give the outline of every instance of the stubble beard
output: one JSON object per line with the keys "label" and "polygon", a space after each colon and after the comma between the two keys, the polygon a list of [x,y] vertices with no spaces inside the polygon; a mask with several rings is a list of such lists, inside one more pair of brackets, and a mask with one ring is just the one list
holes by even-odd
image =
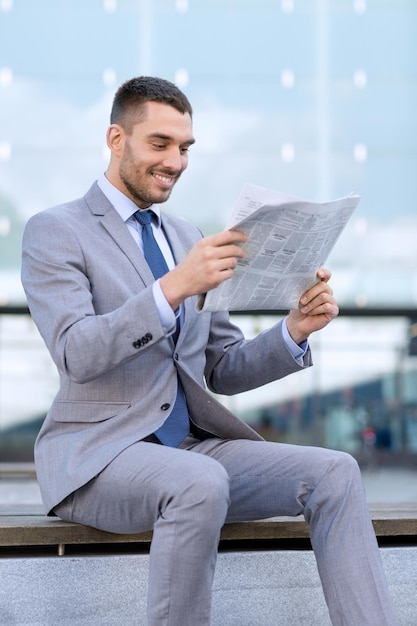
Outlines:
{"label": "stubble beard", "polygon": [[[136,173],[136,169],[129,146],[126,155],[126,160],[120,163],[119,172],[120,179],[128,192],[132,200],[141,208],[154,204],[164,203],[170,196],[173,187],[165,192],[162,189],[158,194],[150,189],[147,189],[145,182],[141,182],[141,175]],[[153,177],[151,173],[147,171],[142,176],[142,178],[149,177],[153,181]]]}
{"label": "stubble beard", "polygon": [[157,204],[165,202],[169,197],[171,193],[172,189],[168,190],[164,195],[164,197],[151,191],[147,191],[143,186],[139,187],[136,183],[125,177],[121,171],[120,173],[120,177],[132,200],[140,207],[148,206],[152,204]]}

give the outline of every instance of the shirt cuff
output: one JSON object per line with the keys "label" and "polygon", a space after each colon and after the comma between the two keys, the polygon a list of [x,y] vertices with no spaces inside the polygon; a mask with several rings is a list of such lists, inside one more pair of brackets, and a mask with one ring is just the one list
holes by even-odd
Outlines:
{"label": "shirt cuff", "polygon": [[153,293],[160,321],[166,335],[172,334],[176,328],[176,321],[180,314],[180,310],[179,308],[174,312],[166,299],[160,286],[160,282],[158,279],[153,285]]}
{"label": "shirt cuff", "polygon": [[282,330],[282,334],[285,344],[295,360],[302,365],[303,363],[303,359],[308,349],[308,342],[309,341],[305,340],[299,344],[295,343],[291,337],[287,327],[286,320],[285,318],[281,326]]}

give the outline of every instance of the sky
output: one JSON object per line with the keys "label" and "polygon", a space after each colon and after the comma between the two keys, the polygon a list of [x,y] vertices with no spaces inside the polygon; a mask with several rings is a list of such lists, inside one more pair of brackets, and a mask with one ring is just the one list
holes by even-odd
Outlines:
{"label": "sky", "polygon": [[[107,165],[105,135],[114,90],[123,80],[142,73],[156,74],[177,82],[189,96],[194,108],[194,132],[198,142],[190,150],[190,165],[165,208],[192,221],[207,233],[222,229],[245,181],[315,201],[330,200],[354,191],[362,197],[358,207],[329,260],[342,303],[408,307],[417,303],[416,262],[417,198],[417,62],[415,51],[417,4],[411,0],[317,0],[222,0],[71,0],[0,0],[0,237],[12,236],[2,215],[2,205],[13,206],[20,230],[29,216],[48,207],[82,195]],[[0,300],[23,299],[16,268],[3,275]]]}

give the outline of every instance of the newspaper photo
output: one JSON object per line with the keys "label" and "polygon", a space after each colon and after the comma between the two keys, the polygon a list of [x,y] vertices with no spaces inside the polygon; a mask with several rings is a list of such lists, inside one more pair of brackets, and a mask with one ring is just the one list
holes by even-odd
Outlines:
{"label": "newspaper photo", "polygon": [[229,222],[227,228],[241,231],[247,234],[250,239],[242,246],[245,251],[245,259],[239,259],[233,277],[199,298],[198,307],[200,311],[237,311],[274,310],[281,311],[297,308],[302,293],[317,281],[316,272],[324,264],[360,199],[358,195],[351,194],[333,201],[321,203],[306,201],[278,192],[245,183]]}

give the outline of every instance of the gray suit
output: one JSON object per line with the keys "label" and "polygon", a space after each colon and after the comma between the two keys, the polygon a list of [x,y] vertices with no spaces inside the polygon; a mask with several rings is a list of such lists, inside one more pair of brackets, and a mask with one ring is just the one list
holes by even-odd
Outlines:
{"label": "gray suit", "polygon": [[[164,335],[155,305],[151,286],[154,280],[149,268],[124,223],[95,183],[84,198],[36,215],[27,223],[23,245],[22,278],[31,312],[59,371],[61,385],[36,444],[36,462],[42,494],[48,510],[91,479],[125,448],[155,431],[165,420],[169,411],[161,409],[175,402],[177,372],[182,378],[191,417],[197,425],[221,437],[260,439],[257,434],[218,403],[203,389],[204,377],[213,391],[223,394],[231,394],[256,387],[301,368],[283,347],[280,329],[275,329],[253,340],[250,350],[243,350],[241,332],[230,324],[226,314],[196,313],[196,298],[189,298],[185,303],[184,323],[173,356],[173,342]],[[201,236],[198,230],[180,219],[163,215],[163,226],[178,263]],[[62,449],[62,434],[65,434],[65,455]]]}
{"label": "gray suit", "polygon": [[[152,291],[153,276],[127,227],[95,183],[84,198],[40,213],[29,220],[24,234],[22,278],[31,312],[60,373],[60,388],[36,441],[35,458],[39,483],[46,507],[63,517],[115,532],[131,532],[154,528],[149,590],[149,624],[192,626],[209,624],[211,584],[220,529],[225,521],[304,513],[310,527],[323,587],[334,624],[393,626],[397,622],[393,616],[357,466],[348,455],[333,451],[268,443],[214,399],[204,387],[221,394],[233,394],[259,386],[301,369],[285,345],[279,325],[247,342],[225,313],[196,313],[196,298],[189,298],[184,305],[184,321],[176,346],[161,326]],[[141,441],[162,425],[175,401],[178,375],[181,379],[187,398],[193,434],[177,450]],[[198,230],[180,219],[164,215],[161,222],[177,264],[201,236]],[[312,364],[308,351],[304,364]],[[340,575],[340,562],[346,563]]]}

